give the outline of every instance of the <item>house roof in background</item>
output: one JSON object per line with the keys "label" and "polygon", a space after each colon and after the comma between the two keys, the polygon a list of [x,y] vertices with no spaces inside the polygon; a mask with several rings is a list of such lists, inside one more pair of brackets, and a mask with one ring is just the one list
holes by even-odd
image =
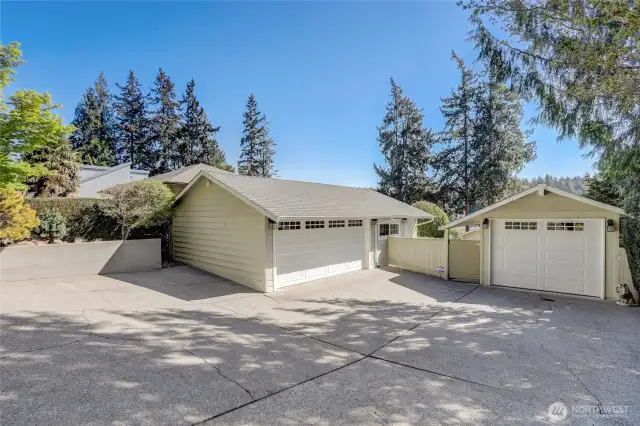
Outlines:
{"label": "house roof in background", "polygon": [[462,225],[470,220],[483,215],[495,209],[510,203],[526,196],[537,192],[542,195],[547,192],[557,194],[601,209],[611,211],[623,215],[628,215],[623,209],[607,204],[561,190],[544,184],[540,184],[489,206],[440,227],[438,229],[443,230]]}
{"label": "house roof in background", "polygon": [[[128,162],[113,167],[109,167],[89,165],[80,165],[81,170],[86,169],[102,171],[102,172],[85,178],[80,180],[80,183],[84,183],[95,179],[109,174],[127,167],[130,167],[132,163]],[[131,169],[131,173],[148,175],[150,171],[142,170]]]}
{"label": "house roof in background", "polygon": [[213,171],[200,171],[189,184],[178,194],[177,199],[183,197],[198,180],[206,179],[222,187],[255,208],[274,221],[289,219],[308,218],[416,218],[434,219],[431,214],[369,189],[288,180],[245,176],[215,170]]}
{"label": "house roof in background", "polygon": [[189,183],[200,171],[207,171],[226,174],[233,174],[233,173],[205,164],[201,163],[183,167],[179,169],[162,174],[156,175],[149,179],[161,181],[167,183]]}

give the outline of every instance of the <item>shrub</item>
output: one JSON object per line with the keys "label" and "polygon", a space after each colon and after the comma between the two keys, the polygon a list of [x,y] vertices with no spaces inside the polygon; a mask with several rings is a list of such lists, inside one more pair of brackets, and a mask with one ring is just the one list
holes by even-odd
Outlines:
{"label": "shrub", "polygon": [[[439,227],[450,222],[448,215],[439,207],[433,203],[425,201],[418,201],[412,204],[415,207],[431,214],[436,218],[433,221],[427,224],[418,227],[418,237],[443,238],[444,236],[444,231],[437,230]],[[427,220],[421,220],[417,223],[423,223]]]}
{"label": "shrub", "polygon": [[51,210],[42,210],[38,215],[40,222],[39,226],[34,229],[32,233],[39,238],[46,239],[50,243],[57,239],[63,239],[67,234],[67,222],[65,217],[59,212]]}
{"label": "shrub", "polygon": [[98,206],[100,200],[91,198],[35,198],[26,200],[32,207],[39,212],[49,210],[58,212],[66,218],[67,226],[67,234],[64,240],[71,242],[78,238],[89,241],[100,240],[114,240],[119,239],[118,225],[114,220],[104,215],[100,210]]}
{"label": "shrub", "polygon": [[115,219],[121,229],[121,239],[126,240],[133,228],[148,227],[161,224],[167,221],[171,215],[171,209],[174,199],[174,195],[170,188],[159,181],[141,180],[131,183],[118,185],[100,192],[105,198],[99,205],[102,212],[107,216]]}
{"label": "shrub", "polygon": [[[66,219],[68,232],[63,241],[73,242],[78,238],[88,241],[103,240],[117,240],[121,238],[119,226],[116,220],[105,215],[99,207],[101,200],[92,198],[34,198],[25,200],[38,212],[46,210],[52,210],[61,213]],[[166,222],[155,226],[136,228],[131,231],[128,239],[139,239],[160,238],[162,242],[162,257],[163,261],[171,260],[170,221]]]}
{"label": "shrub", "polygon": [[39,225],[39,221],[35,212],[25,201],[22,195],[18,192],[12,189],[6,188],[0,188],[0,245],[5,245],[10,241],[14,241],[29,238],[31,229]]}

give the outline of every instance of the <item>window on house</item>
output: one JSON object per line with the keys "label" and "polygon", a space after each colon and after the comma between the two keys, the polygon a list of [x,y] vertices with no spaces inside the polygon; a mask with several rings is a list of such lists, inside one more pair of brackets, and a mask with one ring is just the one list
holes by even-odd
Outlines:
{"label": "window on house", "polygon": [[329,228],[334,228],[345,227],[345,221],[343,220],[330,220],[329,223]]}
{"label": "window on house", "polygon": [[510,230],[537,230],[537,222],[531,221],[506,221],[504,227],[505,225],[505,229]]}
{"label": "window on house", "polygon": [[547,230],[552,231],[584,231],[584,222],[575,222],[547,222]]}
{"label": "window on house", "polygon": [[348,220],[348,226],[351,227],[363,226],[363,221],[361,220]]}
{"label": "window on house", "polygon": [[279,222],[278,225],[278,230],[297,230],[301,229],[301,222],[299,221],[287,221],[283,222]]}
{"label": "window on house", "polygon": [[325,226],[325,222],[323,221],[306,221],[305,226],[306,229],[313,229],[324,228]]}
{"label": "window on house", "polygon": [[379,234],[380,236],[397,235],[399,234],[399,224],[381,224]]}

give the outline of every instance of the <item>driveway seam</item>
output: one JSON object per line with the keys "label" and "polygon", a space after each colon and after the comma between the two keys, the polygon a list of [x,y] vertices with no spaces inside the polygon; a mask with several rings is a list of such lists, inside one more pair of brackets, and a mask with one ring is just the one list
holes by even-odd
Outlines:
{"label": "driveway seam", "polygon": [[253,400],[243,404],[220,413],[214,415],[200,421],[191,424],[191,426],[199,425],[215,419],[243,408],[286,391],[327,375],[336,371],[340,370],[357,363],[367,358],[367,355],[362,358],[358,359],[326,372],[310,378],[262,397]]}
{"label": "driveway seam", "polygon": [[242,389],[248,394],[252,401],[256,400],[250,391],[239,383],[222,373],[220,369],[215,365],[208,362],[205,357],[200,356],[193,352],[189,350],[184,346],[182,346],[182,350],[187,353],[195,357],[199,358],[206,364],[212,367],[216,370],[218,374],[229,381],[233,383]]}
{"label": "driveway seam", "polygon": [[369,356],[382,349],[413,330],[422,325],[423,325],[431,319],[445,310],[480,287],[480,284],[475,287],[461,296],[457,299],[445,306],[441,309],[433,314],[429,316],[424,320],[415,325],[398,335],[388,342],[368,354]]}

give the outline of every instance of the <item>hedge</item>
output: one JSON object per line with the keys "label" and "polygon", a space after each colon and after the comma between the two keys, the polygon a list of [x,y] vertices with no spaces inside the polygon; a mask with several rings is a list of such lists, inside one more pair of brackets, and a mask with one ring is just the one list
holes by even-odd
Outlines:
{"label": "hedge", "polygon": [[[36,211],[47,209],[57,211],[67,218],[68,235],[63,240],[71,243],[80,238],[86,241],[107,240],[120,240],[120,228],[115,220],[104,215],[99,208],[100,200],[91,198],[31,198],[26,200]],[[128,239],[139,239],[162,238],[162,258],[164,262],[170,260],[170,222],[163,225],[146,228],[133,229]]]}

